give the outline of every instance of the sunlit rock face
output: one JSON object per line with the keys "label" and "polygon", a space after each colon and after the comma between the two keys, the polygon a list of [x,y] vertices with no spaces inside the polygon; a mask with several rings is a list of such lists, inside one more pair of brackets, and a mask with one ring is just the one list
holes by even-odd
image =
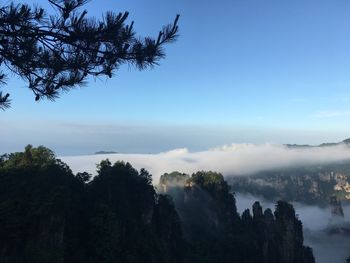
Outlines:
{"label": "sunlit rock face", "polygon": [[334,177],[335,177],[336,183],[334,187],[334,190],[338,192],[343,193],[345,201],[346,200],[350,200],[350,189],[349,178],[347,175],[340,173],[336,173]]}
{"label": "sunlit rock face", "polygon": [[337,196],[338,200],[345,201],[350,200],[350,162],[344,162],[324,165],[302,166],[271,170],[254,174],[235,177],[228,177],[229,182],[235,192],[249,193],[255,195],[261,196],[269,200],[275,200],[282,199],[291,202],[299,202],[316,205],[325,206],[329,206],[329,201],[332,196]]}

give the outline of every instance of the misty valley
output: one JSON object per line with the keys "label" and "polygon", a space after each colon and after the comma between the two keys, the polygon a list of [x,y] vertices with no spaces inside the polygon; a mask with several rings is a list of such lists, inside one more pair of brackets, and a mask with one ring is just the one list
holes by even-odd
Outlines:
{"label": "misty valley", "polygon": [[[306,165],[275,168],[243,175],[226,175],[213,171],[198,171],[191,174],[183,172],[162,173],[157,179],[144,169],[137,170],[127,162],[113,160],[122,157],[117,153],[109,153],[65,158],[58,159],[52,151],[42,146],[36,148],[28,145],[25,151],[2,155],[0,161],[0,258],[3,263],[20,262],[175,262],[300,263],[345,263],[350,254],[350,215],[349,194],[350,162],[342,160],[329,163],[315,163]],[[72,171],[70,167],[82,167],[76,163],[79,158],[83,164],[85,159],[97,166],[92,170]],[[288,151],[296,151],[285,146]],[[183,158],[183,153],[175,158]],[[327,149],[333,151],[335,146]]]}
{"label": "misty valley", "polygon": [[223,0],[219,1],[109,0],[8,0],[0,3],[0,263],[350,263],[350,15],[350,1],[286,1],[262,0],[241,1]]}

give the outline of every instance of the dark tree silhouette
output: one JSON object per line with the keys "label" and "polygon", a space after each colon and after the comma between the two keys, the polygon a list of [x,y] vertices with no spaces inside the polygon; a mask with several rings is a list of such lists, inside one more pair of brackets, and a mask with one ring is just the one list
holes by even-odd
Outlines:
{"label": "dark tree silhouette", "polygon": [[270,209],[263,210],[259,202],[255,202],[250,213],[249,208],[240,216],[237,211],[234,196],[223,176],[219,173],[202,171],[196,173],[191,176],[177,172],[163,175],[160,181],[165,186],[162,194],[157,193],[151,181],[152,176],[144,169],[138,171],[128,163],[121,162],[111,163],[108,159],[100,162],[95,178],[85,172],[74,175],[70,168],[56,157],[52,151],[42,146],[35,148],[28,144],[24,151],[0,156],[0,263],[73,263],[77,262],[96,263],[133,263],[137,262],[164,263],[190,263],[194,262],[215,263],[316,263],[311,248],[304,246],[302,225],[292,205],[278,200],[274,214]]}
{"label": "dark tree silhouette", "polygon": [[[48,0],[57,12],[53,15],[49,15],[43,8],[30,6],[25,4],[16,5],[12,3],[6,6],[0,7],[0,64],[3,70],[0,75],[0,82],[5,85],[7,73],[11,72],[19,76],[28,83],[28,88],[34,93],[36,101],[42,98],[53,100],[59,96],[60,92],[69,90],[77,85],[82,85],[88,76],[103,76],[112,77],[113,72],[118,69],[120,65],[127,63],[135,66],[141,70],[150,66],[156,65],[159,60],[165,56],[163,45],[175,41],[177,37],[179,14],[173,23],[163,27],[156,38],[146,37],[140,38],[135,35],[134,23],[126,24],[129,13],[127,12],[116,14],[112,12],[108,12],[104,15],[102,20],[87,17],[87,11],[78,10],[90,0]],[[0,93],[0,108],[4,109],[10,106],[9,94]]]}

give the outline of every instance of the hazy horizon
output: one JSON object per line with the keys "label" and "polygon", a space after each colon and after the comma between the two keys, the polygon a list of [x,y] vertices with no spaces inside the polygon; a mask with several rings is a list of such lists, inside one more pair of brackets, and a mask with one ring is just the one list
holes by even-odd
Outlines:
{"label": "hazy horizon", "polygon": [[168,151],[179,148],[186,148],[192,151],[203,151],[215,147],[237,143],[243,143],[262,144],[266,143],[277,144],[299,144],[318,145],[324,143],[333,143],[340,142],[350,137],[350,132],[339,132],[332,130],[319,131],[314,129],[303,129],[258,127],[248,126],[240,126],[231,127],[227,125],[194,125],[150,123],[131,123],[125,122],[121,124],[110,123],[92,124],[85,122],[68,122],[42,121],[36,120],[31,123],[28,119],[25,123],[10,123],[0,119],[0,135],[1,141],[0,154],[22,151],[27,143],[36,146],[42,145],[51,149],[58,155],[64,156],[92,154],[99,151],[112,151],[120,153],[156,153]]}

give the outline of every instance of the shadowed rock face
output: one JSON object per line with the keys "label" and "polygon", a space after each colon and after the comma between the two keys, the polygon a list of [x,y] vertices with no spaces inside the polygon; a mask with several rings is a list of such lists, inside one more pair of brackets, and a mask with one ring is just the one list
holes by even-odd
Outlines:
{"label": "shadowed rock face", "polygon": [[331,210],[332,216],[337,217],[339,217],[344,218],[344,214],[342,206],[340,201],[334,196],[332,196],[330,200]]}
{"label": "shadowed rock face", "polygon": [[332,235],[338,235],[346,237],[350,237],[350,223],[345,221],[345,218],[343,208],[341,202],[334,196],[330,198],[331,214],[332,216],[329,221],[328,226],[326,229],[326,233]]}
{"label": "shadowed rock face", "polygon": [[302,225],[301,221],[297,219],[293,206],[287,203],[279,201],[277,204],[275,214],[276,221],[277,233],[281,242],[279,249],[284,262],[288,263],[299,262],[303,262],[306,258],[308,261],[311,256],[309,247],[303,247],[303,238]]}
{"label": "shadowed rock face", "polygon": [[[198,172],[190,178],[177,173],[172,175],[177,179],[171,178],[168,173],[165,178],[161,176],[162,190],[166,189],[167,193],[173,196],[177,210],[183,223],[185,236],[194,249],[198,246],[204,248],[209,239],[212,244],[220,244],[221,247],[210,246],[212,252],[226,255],[220,262],[240,262],[269,263],[311,263],[315,262],[311,248],[303,246],[303,234],[301,221],[297,218],[293,206],[283,201],[277,202],[274,215],[270,209],[263,210],[259,202],[255,202],[252,207],[253,216],[248,209],[240,216],[237,212],[234,196],[230,193],[230,189],[220,174],[209,172]],[[181,187],[179,177],[186,178]],[[218,262],[209,258],[208,262]],[[226,253],[226,249],[233,253]],[[177,184],[172,184],[175,180]]]}

